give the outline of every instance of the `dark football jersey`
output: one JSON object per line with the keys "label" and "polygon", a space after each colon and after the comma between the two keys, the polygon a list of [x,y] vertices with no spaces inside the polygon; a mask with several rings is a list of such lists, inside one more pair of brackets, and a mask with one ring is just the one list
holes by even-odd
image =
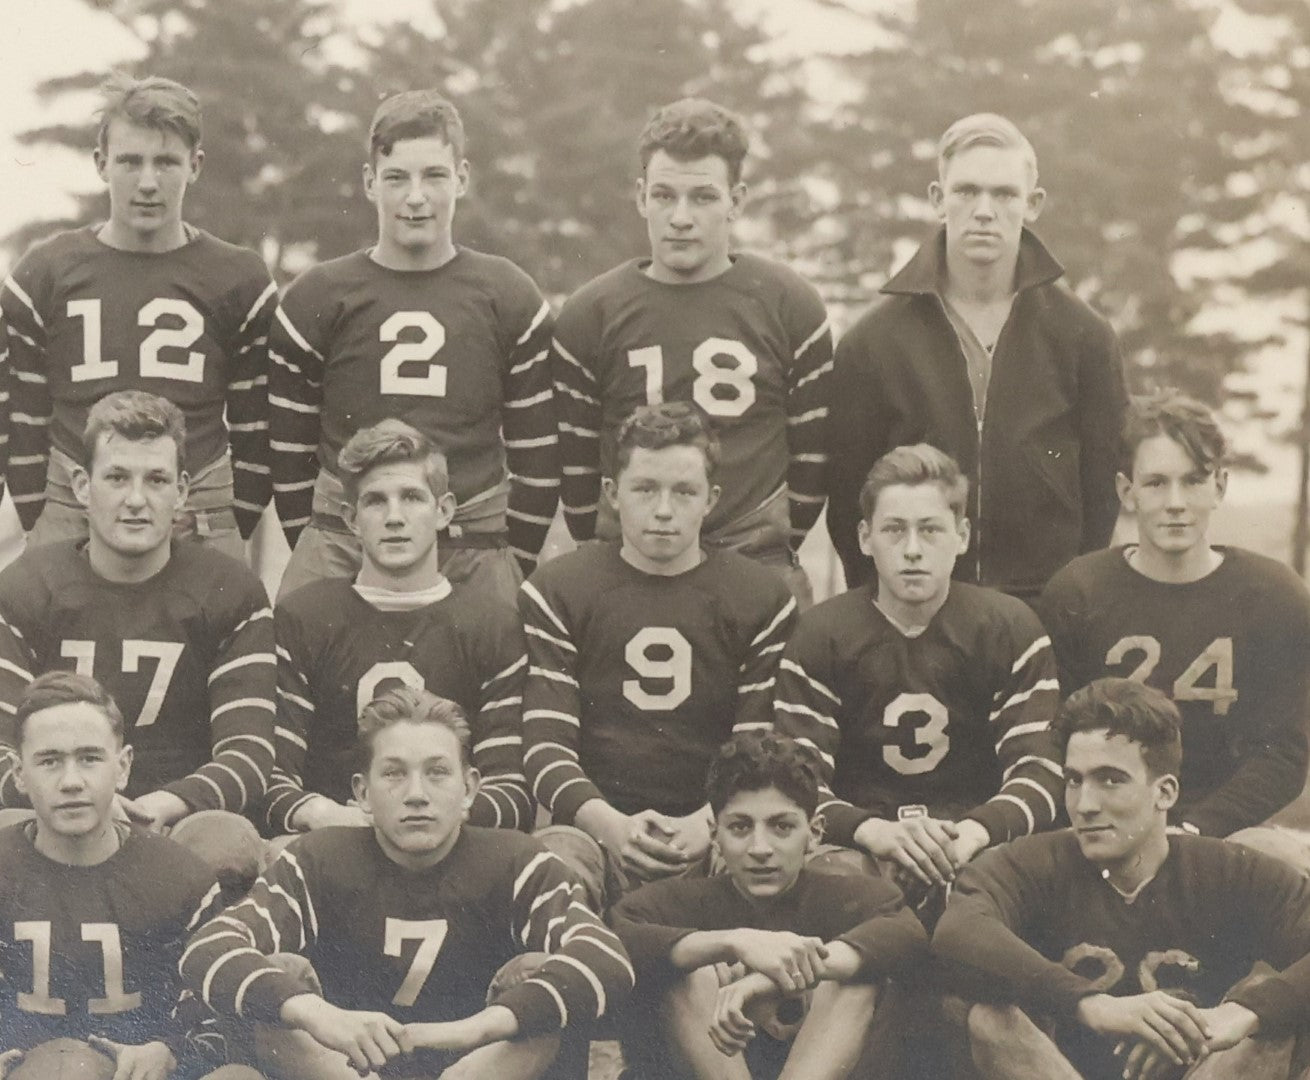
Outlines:
{"label": "dark football jersey", "polygon": [[553,954],[535,974],[495,999],[516,1014],[523,1036],[600,1015],[632,988],[631,966],[616,937],[582,903],[582,890],[565,865],[532,838],[511,832],[465,826],[450,853],[436,866],[422,870],[404,869],[385,856],[371,828],[325,828],[298,839],[260,876],[249,896],[195,934],[181,968],[187,983],[221,1014],[277,1021],[283,1002],[301,991],[295,980],[269,965],[264,956],[291,948],[311,960],[327,1000],[342,1008],[384,1012],[403,1022],[454,1021],[483,1009],[490,982],[500,966],[525,950]]}
{"label": "dark football jersey", "polygon": [[895,819],[900,805],[925,805],[933,815],[954,820],[967,816],[982,823],[995,843],[1049,826],[1056,816],[1063,780],[1051,727],[1058,701],[1058,685],[1049,639],[1025,603],[989,589],[953,581],[946,601],[921,635],[910,637],[894,626],[875,605],[876,584],[868,584],[820,604],[803,615],[782,659],[778,676],[776,729],[817,750],[825,783],[831,786],[821,806],[829,839],[851,845],[855,827],[870,815]]}
{"label": "dark football jersey", "polygon": [[104,863],[89,867],[60,864],[35,851],[32,822],[0,830],[0,974],[0,1046],[25,1050],[55,1037],[84,1038],[94,1034],[125,1043],[165,1040],[181,1057],[181,1032],[173,1015],[183,988],[176,968],[189,935],[223,906],[212,871],[197,857],[169,839],[142,832],[127,832],[121,848]]}
{"label": "dark football jersey", "polygon": [[[174,544],[166,567],[149,580],[131,585],[109,582],[93,572],[82,541],[43,546],[25,553],[0,574],[0,747],[14,747],[13,712],[27,684],[36,675],[52,670],[72,670],[95,677],[113,696],[123,715],[134,758],[127,794],[132,797],[162,788],[182,797],[193,810],[216,808],[239,812],[260,804],[272,769],[276,673],[272,616],[261,581],[242,563],[194,544]],[[0,778],[0,803],[19,806],[24,801],[12,783],[12,752]]]}
{"label": "dark football jersey", "polygon": [[1152,581],[1128,565],[1123,546],[1078,557],[1051,580],[1038,605],[1052,637],[1065,695],[1102,676],[1138,678],[1172,697],[1183,718],[1183,761],[1180,799],[1172,818],[1190,823],[1205,834],[1224,835],[1261,822],[1299,795],[1305,782],[1307,762],[1306,726],[1310,701],[1310,596],[1301,580],[1284,565],[1240,548],[1224,547],[1221,566],[1201,580],[1181,585]]}
{"label": "dark football jersey", "polygon": [[429,272],[385,269],[362,250],[313,267],[294,281],[282,299],[271,339],[271,395],[275,493],[282,522],[292,543],[310,516],[313,485],[319,466],[336,475],[338,452],[356,431],[390,417],[402,419],[429,436],[448,458],[451,489],[461,504],[509,483],[509,541],[521,558],[536,559],[558,501],[558,440],[547,354],[552,322],[550,310],[531,278],[508,260],[462,248],[450,262]]}
{"label": "dark football jersey", "polygon": [[611,474],[617,428],[636,406],[667,401],[694,401],[710,415],[721,442],[722,456],[716,479],[723,493],[707,520],[707,533],[723,530],[789,488],[793,539],[796,543],[813,524],[821,508],[826,457],[827,379],[832,369],[832,340],[824,305],[814,288],[781,264],[741,252],[727,271],[712,280],[690,285],[672,285],[654,281],[643,272],[647,260],[632,260],[588,283],[565,303],[554,331],[552,366],[559,396],[564,507],[574,538],[617,537],[617,522],[604,506],[596,524],[601,476]]}
{"label": "dark football jersey", "polygon": [[49,447],[82,461],[82,438],[89,406],[112,392],[131,389],[152,392],[177,404],[186,416],[185,466],[194,475],[232,448],[236,507],[243,535],[250,535],[271,494],[268,455],[267,336],[278,293],[259,255],[188,226],[188,242],[164,254],[123,251],[100,242],[95,225],[56,235],[34,246],[18,263],[0,290],[0,304],[9,335],[13,421],[9,480],[25,528],[30,529],[42,509]]}
{"label": "dark football jersey", "polygon": [[[1310,886],[1302,874],[1278,860],[1211,837],[1171,836],[1169,854],[1157,873],[1132,900],[1125,899],[1081,853],[1071,829],[1021,839],[983,854],[961,872],[933,938],[933,947],[966,994],[1014,1003],[1072,1027],[1073,1013],[1083,996],[1099,992],[1125,996],[1161,989],[1205,1007],[1212,1007],[1262,959],[1284,974],[1232,996],[1261,1017],[1261,1032],[1274,1035],[1310,1020]],[[1101,1040],[1100,1053],[1075,1036],[1061,1042],[1093,1060],[1108,1058],[1114,1041]],[[1109,1076],[1121,1076],[1123,1060]]]}
{"label": "dark football jersey", "polygon": [[713,754],[735,730],[771,727],[771,702],[778,659],[795,619],[796,606],[783,582],[771,571],[731,552],[713,552],[698,567],[671,577],[646,574],[623,561],[617,544],[593,543],[546,563],[520,589],[520,608],[527,634],[529,672],[524,691],[524,762],[535,795],[559,823],[570,823],[578,808],[592,797],[605,799],[626,814],[649,809],[682,816],[705,804],[704,777]]}
{"label": "dark football jersey", "polygon": [[351,798],[351,775],[358,770],[356,754],[357,719],[366,703],[395,683],[421,687],[461,704],[471,721],[473,761],[483,780],[470,812],[472,824],[530,829],[534,810],[523,775],[521,730],[522,686],[527,666],[523,630],[515,609],[494,599],[455,591],[435,603],[411,611],[381,611],[363,598],[347,580],[322,580],[296,591],[276,607],[275,623],[278,646],[279,708],[277,772],[269,793],[268,823],[275,831],[289,832],[291,813],[314,792],[344,803]]}

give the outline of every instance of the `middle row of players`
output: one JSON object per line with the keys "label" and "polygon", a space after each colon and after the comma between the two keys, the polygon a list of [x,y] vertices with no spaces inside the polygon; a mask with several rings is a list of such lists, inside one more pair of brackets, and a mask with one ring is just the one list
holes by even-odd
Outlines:
{"label": "middle row of players", "polygon": [[[592,544],[544,564],[521,588],[518,613],[488,592],[450,585],[438,568],[437,542],[456,509],[441,454],[417,431],[394,419],[356,433],[340,455],[348,519],[365,552],[359,577],[306,585],[270,611],[262,585],[242,564],[172,536],[173,514],[186,497],[181,411],[164,399],[133,391],[112,395],[92,408],[85,438],[89,469],[75,474],[75,489],[89,511],[90,540],[32,549],[0,576],[0,706],[10,712],[33,676],[60,667],[97,677],[121,704],[137,756],[122,810],[161,829],[198,810],[221,808],[258,817],[270,835],[367,821],[350,793],[357,716],[391,682],[421,687],[459,702],[473,719],[473,761],[485,779],[469,812],[473,824],[531,830],[539,802],[558,828],[547,841],[594,874],[588,883],[598,904],[631,884],[677,872],[706,857],[711,832],[702,779],[717,747],[734,731],[775,727],[814,749],[822,762],[826,839],[893,861],[925,885],[948,880],[981,849],[1053,824],[1062,781],[1051,730],[1063,673],[1082,682],[1132,663],[1139,678],[1178,669],[1172,693],[1185,714],[1185,800],[1174,816],[1181,828],[1223,836],[1260,823],[1299,794],[1305,777],[1306,658],[1310,611],[1304,588],[1284,567],[1233,548],[1223,550],[1225,602],[1206,602],[1185,620],[1161,604],[1133,605],[1143,582],[1088,581],[1100,612],[1117,611],[1128,624],[1108,630],[1073,602],[1092,567],[1065,574],[1058,651],[1023,601],[950,579],[954,561],[968,544],[964,481],[951,458],[928,446],[901,447],[877,462],[863,491],[860,544],[876,562],[878,580],[797,616],[796,603],[778,574],[732,552],[703,550],[699,531],[718,497],[715,436],[694,404],[640,407],[619,431],[616,469],[604,492],[621,525],[620,542]],[[1129,422],[1125,502],[1144,516],[1138,560],[1166,557],[1180,530],[1152,528],[1147,490],[1157,484],[1223,487],[1222,437],[1207,411],[1180,398],[1153,401]],[[0,800],[13,807],[23,800],[7,770],[0,779]],[[1210,550],[1194,513],[1189,543]]]}

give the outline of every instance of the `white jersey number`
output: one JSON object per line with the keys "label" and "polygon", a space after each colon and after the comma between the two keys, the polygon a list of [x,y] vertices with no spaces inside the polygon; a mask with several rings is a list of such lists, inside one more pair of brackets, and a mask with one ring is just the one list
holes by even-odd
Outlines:
{"label": "white jersey number", "polygon": [[[431,362],[446,342],[445,327],[431,313],[420,311],[402,311],[392,315],[379,326],[379,338],[382,343],[395,343],[382,358],[380,366],[380,390],[382,394],[434,397],[445,397],[447,392],[447,367]],[[401,367],[407,364],[427,364],[427,370],[421,374],[401,374]],[[417,341],[399,341],[401,332],[408,329],[417,329],[423,335]]]}
{"label": "white jersey number", "polygon": [[[1120,983],[1126,972],[1125,963],[1107,946],[1083,943],[1069,948],[1062,957],[1063,966],[1087,979],[1093,992],[1107,993]],[[1200,971],[1200,961],[1181,949],[1149,950],[1137,964],[1137,981],[1142,991],[1149,993],[1162,988],[1161,975],[1163,969],[1176,969],[1177,978],[1170,978],[1164,989],[1186,989],[1187,985]]]}
{"label": "white jersey number", "polygon": [[[87,1009],[91,1015],[105,1015],[125,1012],[139,1007],[143,1000],[140,992],[127,993],[124,987],[123,958],[119,926],[113,923],[83,923],[81,927],[81,940],[99,944],[102,954],[105,996],[88,1000]],[[28,941],[32,943],[33,969],[32,991],[17,993],[17,1007],[26,1012],[57,1016],[66,1015],[67,1005],[64,999],[52,997],[50,989],[52,942],[52,924],[47,921],[15,921],[14,926],[15,941]]]}
{"label": "white jersey number", "polygon": [[[756,388],[752,380],[758,371],[758,360],[742,341],[712,337],[701,343],[692,353],[692,365],[697,374],[692,390],[692,398],[708,415],[722,417],[739,417],[756,401]],[[662,346],[648,346],[628,351],[628,366],[644,371],[647,405],[661,404],[664,400],[664,363]]]}
{"label": "white jersey number", "polygon": [[[1224,716],[1239,696],[1234,684],[1233,642],[1231,637],[1220,637],[1213,640],[1175,680],[1172,690],[1174,701],[1209,701],[1215,715]],[[1161,644],[1156,638],[1146,635],[1130,635],[1121,639],[1107,651],[1105,661],[1109,666],[1124,662],[1130,653],[1139,652],[1142,658],[1135,669],[1125,677],[1146,683],[1161,659]],[[1212,686],[1199,685],[1212,669],[1214,673]]]}
{"label": "white jersey number", "polygon": [[[185,647],[182,643],[127,639],[122,642],[122,672],[131,674],[140,672],[141,659],[153,660],[157,663],[139,715],[132,728],[140,728],[154,724],[158,718],[174,673]],[[75,669],[78,674],[93,678],[96,643],[88,640],[66,639],[61,642],[61,657],[75,659]]]}
{"label": "white jersey number", "polygon": [[947,708],[930,694],[916,693],[901,693],[884,709],[883,724],[889,728],[901,729],[906,716],[927,716],[927,722],[914,728],[914,746],[923,748],[924,753],[911,757],[898,745],[884,744],[883,749],[884,762],[903,775],[918,775],[932,771],[943,759],[949,750],[948,713]]}
{"label": "white jersey number", "polygon": [[[625,648],[625,660],[639,678],[623,680],[623,694],[632,703],[643,710],[666,711],[675,709],[689,698],[692,688],[692,646],[677,629],[666,627],[646,627],[636,633]],[[643,688],[642,679],[667,681],[670,685],[663,692],[653,693]]]}
{"label": "white jersey number", "polygon": [[[190,348],[204,333],[204,316],[188,301],[175,298],[155,298],[140,308],[137,317],[138,326],[155,328],[141,343],[139,354],[139,370],[142,377],[159,378],[195,383],[203,382],[205,354]],[[70,368],[70,381],[79,382],[118,377],[119,361],[102,359],[102,301],[98,299],[81,299],[67,302],[67,315],[83,321],[83,359]],[[165,349],[186,350],[184,359],[166,358],[161,352]]]}
{"label": "white jersey number", "polygon": [[425,689],[425,680],[408,661],[385,661],[376,663],[365,673],[358,683],[356,709],[357,716],[377,695],[378,686],[385,680],[397,680],[409,687],[419,690]]}
{"label": "white jersey number", "polygon": [[419,944],[407,973],[391,1002],[399,1006],[413,1006],[433,968],[448,932],[448,919],[407,920],[387,918],[385,925],[384,956],[401,958],[403,941],[416,939]]}

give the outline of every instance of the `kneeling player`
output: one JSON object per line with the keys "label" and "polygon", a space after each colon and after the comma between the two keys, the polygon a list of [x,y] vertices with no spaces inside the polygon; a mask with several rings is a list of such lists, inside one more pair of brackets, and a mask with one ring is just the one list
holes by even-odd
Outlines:
{"label": "kneeling player", "polygon": [[821,875],[803,866],[823,826],[815,812],[820,791],[811,758],[793,740],[772,734],[744,733],[727,742],[711,765],[707,786],[714,817],[714,844],[727,872],[710,878],[681,878],[652,883],[627,896],[614,910],[613,921],[639,972],[639,992],[663,994],[662,1023],[675,1061],[659,1068],[661,1078],[676,1068],[701,1080],[755,1080],[782,1075],[812,1080],[867,1074],[856,1067],[864,1052],[880,980],[905,970],[922,956],[927,936],[895,887],[878,877]]}
{"label": "kneeling player", "polygon": [[355,580],[330,578],[308,584],[277,604],[275,619],[278,647],[279,711],[277,763],[268,798],[268,823],[275,832],[305,831],[331,824],[366,824],[362,811],[349,805],[358,715],[380,690],[397,683],[425,688],[459,703],[473,721],[473,760],[483,778],[469,813],[471,825],[530,829],[534,810],[523,775],[520,729],[522,684],[527,665],[522,627],[516,610],[497,596],[463,587],[455,590],[438,568],[438,538],[455,510],[444,457],[420,432],[400,420],[387,420],[356,433],[341,452],[338,465],[347,499],[343,512],[363,548],[363,566]]}
{"label": "kneeling player", "polygon": [[91,1080],[129,1077],[133,1080],[181,1080],[207,1073],[210,1080],[259,1080],[253,1071],[232,1065],[212,1074],[188,1036],[177,965],[188,936],[202,920],[221,908],[219,885],[202,861],[175,842],[114,821],[114,795],[126,785],[133,752],[123,743],[124,721],[112,698],[90,677],[54,671],[32,682],[16,708],[17,783],[30,800],[36,818],[0,831],[0,1076],[13,1080],[40,1080],[73,1075]]}
{"label": "kneeling player", "polygon": [[[702,861],[709,847],[709,816],[702,781],[717,748],[734,730],[769,727],[775,670],[797,609],[786,587],[773,572],[734,552],[701,549],[702,526],[720,491],[714,482],[719,446],[703,414],[694,404],[678,402],[637,408],[618,433],[614,476],[605,479],[605,492],[623,531],[620,544],[590,544],[546,564],[523,586],[520,595],[530,666],[524,692],[524,763],[535,794],[557,823],[578,828],[552,831],[548,842],[588,868],[593,901],[613,900],[625,885],[681,872]],[[601,863],[616,871],[602,884]]]}
{"label": "kneeling player", "polygon": [[[963,991],[984,1003],[969,1008],[967,1023],[973,1058],[985,1076],[1146,1080],[1163,1076],[1258,1078],[1287,1078],[1294,1034],[1310,1028],[1310,883],[1279,860],[1216,839],[1169,832],[1166,822],[1178,796],[1182,747],[1178,709],[1161,693],[1132,680],[1103,677],[1069,697],[1056,725],[1064,745],[1065,803],[1073,829],[1019,840],[980,859],[961,875],[933,939],[933,949],[949,964]],[[1250,974],[1260,961],[1282,971]]]}
{"label": "kneeling player", "polygon": [[1048,827],[1056,815],[1059,775],[1049,726],[1057,704],[1057,682],[1049,641],[1031,610],[1012,596],[950,579],[956,560],[968,547],[967,483],[953,459],[930,445],[922,444],[894,449],[874,464],[861,494],[860,545],[876,564],[875,580],[813,608],[802,617],[779,665],[776,728],[818,751],[825,784],[825,838],[895,863],[902,873],[926,885],[943,885],[982,848]]}
{"label": "kneeling player", "polygon": [[[631,988],[632,970],[617,938],[582,904],[582,891],[561,861],[527,836],[463,825],[480,781],[470,761],[468,724],[458,704],[403,685],[384,693],[365,708],[359,722],[363,771],[354,777],[355,796],[374,826],[324,828],[294,841],[256,883],[250,897],[200,928],[180,965],[189,984],[220,1012],[293,1028],[269,1044],[285,1080],[350,1078],[371,1068],[388,1077],[493,1077],[502,1080],[540,1076],[554,1057],[559,1027],[598,1016]],[[485,1000],[497,970],[525,950],[550,954],[527,978]],[[311,962],[321,983],[322,996],[268,960],[271,954],[293,948]]]}

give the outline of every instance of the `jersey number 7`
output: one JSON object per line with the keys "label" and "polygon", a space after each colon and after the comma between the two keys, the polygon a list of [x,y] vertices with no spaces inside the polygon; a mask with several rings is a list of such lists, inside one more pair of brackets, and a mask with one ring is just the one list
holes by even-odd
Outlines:
{"label": "jersey number 7", "polygon": [[384,955],[397,958],[402,956],[403,943],[408,940],[417,940],[419,944],[407,973],[392,1000],[393,1005],[413,1007],[433,968],[448,932],[448,920],[441,919],[423,920],[405,920],[388,917],[385,924]]}

